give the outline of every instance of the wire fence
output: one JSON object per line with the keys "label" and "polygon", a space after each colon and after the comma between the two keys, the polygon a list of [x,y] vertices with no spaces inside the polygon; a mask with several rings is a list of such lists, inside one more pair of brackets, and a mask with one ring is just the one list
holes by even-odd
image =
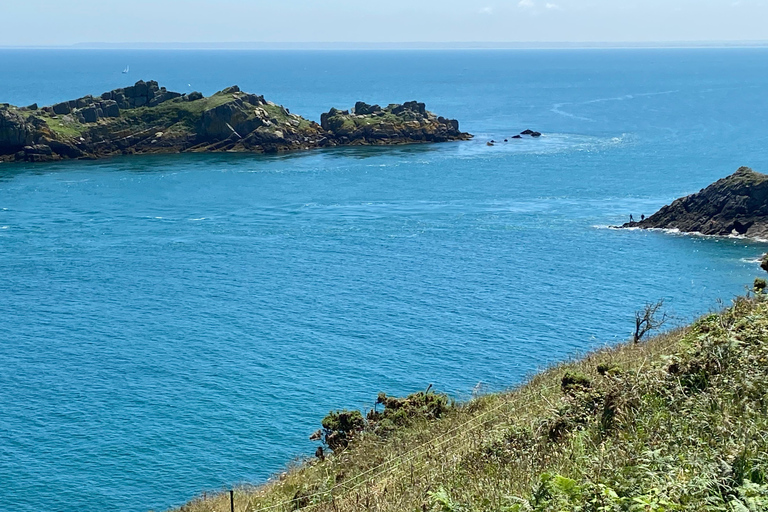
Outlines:
{"label": "wire fence", "polygon": [[[512,401],[503,401],[495,406],[474,416],[465,422],[405,452],[394,457],[325,490],[299,496],[274,504],[253,509],[248,508],[249,512],[265,512],[293,505],[293,511],[307,510],[324,502],[312,501],[321,497],[330,496],[333,500],[337,497],[343,497],[365,485],[367,485],[415,459],[424,448],[438,449],[467,434],[496,420],[492,418],[476,424],[481,419],[505,407],[514,407],[517,411],[522,407],[526,407],[546,399],[543,395],[545,391],[551,391],[560,387],[558,386],[539,388],[537,395],[519,403]],[[234,498],[231,494],[232,512],[234,512]],[[306,501],[311,502],[305,505],[295,506]],[[361,480],[355,484],[349,484]]]}

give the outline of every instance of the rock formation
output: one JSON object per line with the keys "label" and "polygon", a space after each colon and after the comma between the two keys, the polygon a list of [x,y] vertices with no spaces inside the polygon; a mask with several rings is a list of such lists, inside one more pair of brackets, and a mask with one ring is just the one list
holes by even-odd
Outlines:
{"label": "rock formation", "polygon": [[425,105],[414,101],[382,107],[358,101],[353,111],[333,109],[321,116],[321,125],[291,113],[288,109],[265,100],[263,96],[243,92],[235,85],[206,98],[199,92],[184,94],[169,91],[154,81],[140,81],[131,86],[110,91],[95,97],[90,95],[38,109],[36,104],[21,108],[0,103],[0,161],[49,161],[73,158],[97,158],[120,154],[225,151],[265,153],[345,145],[377,145],[468,140],[472,135],[459,131],[458,121],[439,117],[427,111]]}
{"label": "rock formation", "polygon": [[768,175],[758,173],[747,167],[741,167],[733,174],[716,182],[696,193],[676,200],[642,221],[626,223],[622,227],[678,229],[683,232],[725,236],[730,235],[741,235],[758,238],[768,238]]}
{"label": "rock formation", "polygon": [[359,102],[355,106],[354,113],[333,108],[328,112],[321,115],[321,127],[334,135],[332,144],[371,145],[400,144],[410,142],[442,142],[469,138],[468,134],[460,133],[458,121],[439,117],[426,110],[425,104],[412,101],[401,104],[392,104],[384,108]]}

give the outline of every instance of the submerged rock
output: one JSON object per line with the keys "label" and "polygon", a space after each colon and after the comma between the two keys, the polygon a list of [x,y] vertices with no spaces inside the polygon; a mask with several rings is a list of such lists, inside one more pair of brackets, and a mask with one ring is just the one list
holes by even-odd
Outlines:
{"label": "submerged rock", "polygon": [[724,236],[731,235],[741,235],[758,238],[768,238],[768,175],[758,173],[747,167],[741,167],[735,173],[712,184],[698,192],[676,200],[669,205],[663,207],[656,213],[638,222],[630,222],[620,226],[625,228],[629,227],[671,229],[676,229],[682,232]]}

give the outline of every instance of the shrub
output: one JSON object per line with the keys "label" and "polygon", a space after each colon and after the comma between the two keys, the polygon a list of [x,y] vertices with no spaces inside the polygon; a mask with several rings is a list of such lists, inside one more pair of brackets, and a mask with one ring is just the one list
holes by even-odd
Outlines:
{"label": "shrub", "polygon": [[447,395],[430,392],[431,385],[426,391],[418,392],[403,398],[389,396],[384,393],[379,393],[376,404],[385,406],[383,411],[371,410],[364,419],[361,412],[356,410],[352,411],[346,410],[330,412],[322,421],[322,429],[314,433],[309,439],[314,440],[320,440],[335,452],[346,448],[351,440],[358,434],[364,431],[371,432],[383,436],[395,429],[406,426],[416,419],[437,420],[453,405]]}
{"label": "shrub", "polygon": [[335,452],[348,446],[349,442],[355,434],[361,431],[365,428],[365,422],[360,411],[355,410],[353,411],[343,410],[330,412],[321,422],[323,428],[321,432],[322,438],[324,442],[329,448]]}
{"label": "shrub", "polygon": [[582,373],[578,372],[566,372],[563,376],[561,382],[561,388],[564,393],[568,394],[573,392],[591,387],[591,381],[589,377]]}

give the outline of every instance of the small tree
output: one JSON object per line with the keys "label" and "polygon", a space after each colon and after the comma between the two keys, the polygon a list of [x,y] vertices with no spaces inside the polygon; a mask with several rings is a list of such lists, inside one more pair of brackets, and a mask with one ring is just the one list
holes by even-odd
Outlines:
{"label": "small tree", "polygon": [[662,312],[659,317],[660,310],[663,306],[665,299],[661,299],[653,304],[647,303],[643,310],[635,312],[636,327],[633,336],[633,342],[637,343],[649,332],[661,328],[666,322],[668,318],[666,312]]}

